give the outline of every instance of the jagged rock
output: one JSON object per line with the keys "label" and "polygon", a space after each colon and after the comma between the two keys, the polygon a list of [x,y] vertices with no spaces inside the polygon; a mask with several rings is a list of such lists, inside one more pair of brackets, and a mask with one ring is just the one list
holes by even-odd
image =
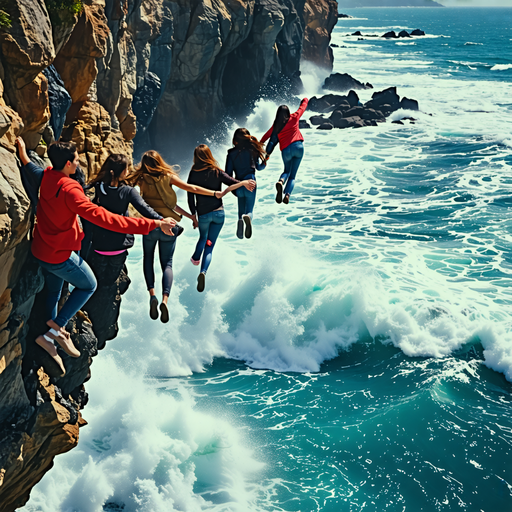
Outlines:
{"label": "jagged rock", "polygon": [[419,110],[419,105],[417,100],[411,99],[404,97],[403,97],[400,103],[400,108],[410,110]]}
{"label": "jagged rock", "polygon": [[342,117],[340,118],[337,117],[335,120],[332,120],[332,123],[334,127],[342,129],[350,126],[350,122],[346,119]]}
{"label": "jagged rock", "polygon": [[311,125],[305,120],[301,119],[299,122],[299,129],[307,129],[311,128]]}
{"label": "jagged rock", "polygon": [[358,128],[360,127],[364,127],[365,125],[365,121],[359,117],[358,116],[355,116],[351,117],[345,118],[348,123],[348,127]]}
{"label": "jagged rock", "polygon": [[381,91],[373,93],[371,102],[367,102],[366,106],[368,106],[371,108],[377,108],[382,105],[388,104],[392,107],[395,105],[399,105],[400,99],[396,91],[396,87],[391,87]]}
{"label": "jagged rock", "polygon": [[84,3],[84,8],[70,37],[55,59],[54,65],[74,103],[85,102],[88,98],[88,94],[92,84],[96,77],[97,71],[96,59],[104,56],[107,50],[107,43],[109,36],[109,31],[106,18],[100,4],[89,5]]}
{"label": "jagged rock", "polygon": [[152,119],[161,97],[162,91],[162,86],[161,81],[157,75],[148,71],[144,77],[142,83],[136,91],[133,97],[132,108],[136,117],[137,129],[137,133],[139,138],[144,134]]}
{"label": "jagged rock", "polygon": [[397,34],[393,31],[390,31],[386,33],[381,37],[386,38],[398,38]]}
{"label": "jagged rock", "polygon": [[359,31],[357,31],[352,34],[350,35],[355,36],[362,36],[362,33]]}
{"label": "jagged rock", "polygon": [[411,37],[407,31],[405,30],[403,30],[399,32],[398,37],[403,38],[409,38]]}
{"label": "jagged rock", "polygon": [[318,99],[315,95],[310,99],[308,104],[307,111],[320,112],[324,112],[328,109],[346,100],[346,96],[340,95],[331,94],[327,94]]}
{"label": "jagged rock", "polygon": [[323,89],[326,89],[338,91],[347,91],[353,89],[358,89],[360,90],[369,88],[366,85],[356,79],[345,73],[344,74],[336,73],[326,78],[325,83],[324,81]]}
{"label": "jagged rock", "polygon": [[404,123],[400,120],[394,120],[396,121],[392,121],[392,124],[397,124],[404,125]]}
{"label": "jagged rock", "polygon": [[333,48],[339,48],[339,45],[335,44],[336,43],[332,43],[329,45]]}
{"label": "jagged rock", "polygon": [[365,112],[365,108],[362,106],[354,106],[349,109],[343,113],[344,118],[356,117],[354,116],[360,117],[362,118]]}
{"label": "jagged rock", "polygon": [[329,122],[324,122],[318,126],[317,129],[326,130],[332,130],[334,125]]}
{"label": "jagged rock", "polygon": [[380,111],[369,108],[365,108],[363,113],[362,113],[361,117],[366,120],[373,120],[377,121],[381,120],[385,120],[385,118],[384,114]]}
{"label": "jagged rock", "polygon": [[347,97],[347,101],[351,107],[353,107],[359,104],[359,98],[356,92],[352,90],[348,93]]}
{"label": "jagged rock", "polygon": [[53,134],[54,139],[59,140],[65,121],[67,113],[72,103],[71,97],[65,88],[64,83],[54,66],[52,65],[43,71],[48,83],[49,106],[51,115],[50,124]]}
{"label": "jagged rock", "polygon": [[413,36],[424,36],[426,35],[425,32],[419,29],[416,29],[412,31],[410,35]]}
{"label": "jagged rock", "polygon": [[333,65],[333,56],[332,51],[329,45],[332,31],[337,22],[338,17],[337,8],[337,2],[333,0],[308,0],[304,6],[304,20],[305,24],[302,54],[302,59],[331,70]]}
{"label": "jagged rock", "polygon": [[311,125],[316,126],[320,125],[326,121],[326,119],[322,116],[312,116],[309,120],[309,123],[310,121]]}

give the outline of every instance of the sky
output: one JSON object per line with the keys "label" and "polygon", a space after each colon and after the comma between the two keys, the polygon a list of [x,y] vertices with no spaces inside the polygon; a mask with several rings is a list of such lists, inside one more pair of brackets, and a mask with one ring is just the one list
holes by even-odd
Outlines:
{"label": "sky", "polygon": [[435,0],[439,3],[446,6],[459,7],[465,6],[472,7],[512,7],[512,0]]}

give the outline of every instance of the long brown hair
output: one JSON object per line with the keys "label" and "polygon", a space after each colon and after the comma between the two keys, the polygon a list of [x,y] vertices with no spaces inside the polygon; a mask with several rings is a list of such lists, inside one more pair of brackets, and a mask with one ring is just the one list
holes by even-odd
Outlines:
{"label": "long brown hair", "polygon": [[108,187],[114,179],[118,180],[121,175],[129,166],[129,160],[125,155],[119,154],[110,154],[103,164],[98,174],[88,182],[92,185],[99,182],[103,182]]}
{"label": "long brown hair", "polygon": [[145,175],[149,175],[156,178],[166,175],[171,176],[178,176],[180,170],[179,166],[175,165],[174,166],[167,164],[159,153],[153,150],[149,150],[144,153],[139,164],[135,167],[135,171],[126,179],[132,185],[136,185],[140,183]]}
{"label": "long brown hair", "polygon": [[214,158],[209,147],[205,144],[201,144],[195,148],[194,152],[194,156],[192,170],[195,171],[201,171],[209,169],[214,170],[217,175],[222,171],[218,163]]}
{"label": "long brown hair", "polygon": [[249,131],[245,128],[238,128],[234,133],[232,143],[233,141],[233,145],[240,149],[246,149],[250,150],[255,158],[260,158],[263,162],[266,158],[266,154],[263,143],[262,145],[255,136],[251,136]]}

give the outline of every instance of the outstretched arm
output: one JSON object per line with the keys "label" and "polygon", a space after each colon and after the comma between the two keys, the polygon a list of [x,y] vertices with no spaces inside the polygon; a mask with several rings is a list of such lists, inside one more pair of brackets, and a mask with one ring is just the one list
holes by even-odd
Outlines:
{"label": "outstretched arm", "polygon": [[170,183],[183,190],[197,194],[214,197],[220,197],[219,192],[216,196],[217,191],[215,191],[198,186],[187,183],[176,176],[172,176]]}
{"label": "outstretched arm", "polygon": [[297,114],[299,118],[302,116],[306,109],[309,101],[308,98],[303,98],[300,105],[298,110],[294,113]]}
{"label": "outstretched arm", "polygon": [[224,197],[226,194],[243,186],[249,190],[252,191],[254,190],[256,186],[256,182],[253,180],[244,180],[230,186],[223,191],[222,190],[221,197]]}

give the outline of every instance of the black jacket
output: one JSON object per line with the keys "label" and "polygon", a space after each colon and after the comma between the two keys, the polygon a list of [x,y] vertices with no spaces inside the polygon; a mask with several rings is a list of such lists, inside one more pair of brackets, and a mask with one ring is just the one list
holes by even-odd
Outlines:
{"label": "black jacket", "polygon": [[[93,202],[103,207],[113,213],[129,217],[128,207],[130,204],[144,217],[161,221],[162,217],[157,213],[145,202],[137,191],[133,187],[121,184],[117,187],[109,187],[101,183],[94,184],[95,192],[95,196]],[[134,235],[115,232],[93,225],[92,230],[92,249],[100,251],[115,251],[132,248],[134,242]]]}

